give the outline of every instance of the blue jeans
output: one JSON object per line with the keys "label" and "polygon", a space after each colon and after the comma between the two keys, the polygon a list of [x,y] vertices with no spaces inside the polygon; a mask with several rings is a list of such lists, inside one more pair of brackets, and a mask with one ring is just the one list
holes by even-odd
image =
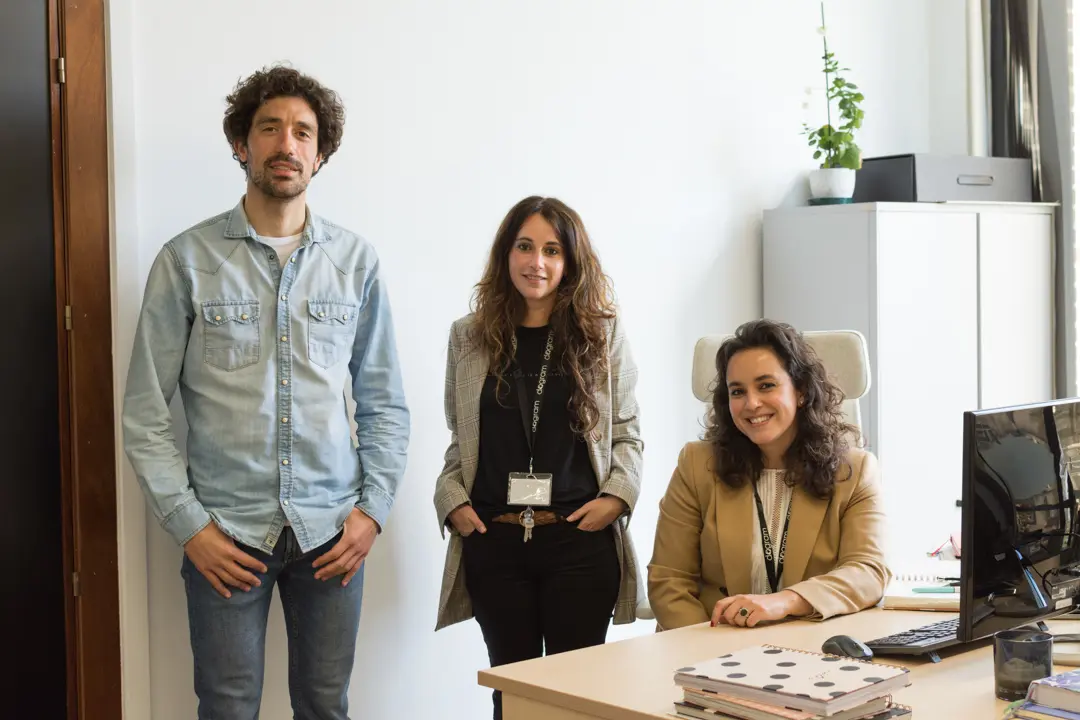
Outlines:
{"label": "blue jeans", "polygon": [[265,576],[253,571],[263,584],[246,592],[233,588],[230,600],[220,596],[185,555],[181,572],[186,588],[199,720],[258,720],[263,684],[267,620],[274,586],[278,584],[288,636],[289,690],[295,720],[347,720],[347,692],[353,667],[363,587],[363,567],[344,589],[341,585],[342,576],[324,581],[314,579],[313,561],[337,542],[340,536],[303,555],[291,529],[286,527],[271,555],[240,544],[240,549],[263,562],[268,570]]}

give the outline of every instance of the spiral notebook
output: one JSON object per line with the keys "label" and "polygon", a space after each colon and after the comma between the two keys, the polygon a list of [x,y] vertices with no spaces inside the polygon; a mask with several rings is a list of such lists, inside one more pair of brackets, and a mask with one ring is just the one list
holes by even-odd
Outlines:
{"label": "spiral notebook", "polygon": [[891,693],[910,684],[910,672],[903,667],[769,645],[758,645],[677,669],[674,682],[684,688],[728,694],[754,701],[804,710],[828,717]]}
{"label": "spiral notebook", "polygon": [[882,606],[884,609],[959,612],[960,595],[951,583],[960,577],[960,560],[940,560],[927,558],[921,562],[908,563],[897,568],[883,598]]}

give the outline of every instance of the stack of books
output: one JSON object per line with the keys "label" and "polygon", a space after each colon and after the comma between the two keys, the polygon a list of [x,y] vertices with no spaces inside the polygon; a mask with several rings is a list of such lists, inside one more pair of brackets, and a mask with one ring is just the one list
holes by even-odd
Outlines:
{"label": "stack of books", "polygon": [[1027,699],[1021,704],[1012,708],[1006,717],[1027,720],[1080,720],[1080,669],[1057,674],[1031,683],[1028,690]]}
{"label": "stack of books", "polygon": [[673,679],[683,689],[683,700],[675,703],[675,717],[703,720],[721,720],[728,717],[743,720],[818,720],[890,720],[911,717],[911,708],[893,703],[892,693],[910,684],[910,674],[906,668],[769,645],[759,645],[697,663],[677,670]]}

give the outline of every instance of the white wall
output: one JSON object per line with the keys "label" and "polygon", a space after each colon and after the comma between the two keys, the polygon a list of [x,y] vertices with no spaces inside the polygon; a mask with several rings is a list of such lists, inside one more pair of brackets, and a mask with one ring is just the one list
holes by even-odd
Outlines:
{"label": "white wall", "polygon": [[926,86],[929,90],[929,152],[951,155],[968,155],[967,40],[965,26],[968,0],[938,0],[927,5],[928,22],[929,63]]}
{"label": "white wall", "polygon": [[[578,0],[338,1],[237,3],[113,0],[110,4],[111,97],[115,212],[117,381],[120,394],[143,279],[158,248],[176,232],[237,202],[244,182],[220,131],[224,97],[236,80],[264,63],[287,59],[341,92],[349,112],[343,148],[313,183],[309,202],[318,211],[376,243],[389,282],[413,423],[409,467],[391,521],[370,558],[352,701],[356,718],[393,717],[406,702],[409,716],[484,717],[490,694],[476,686],[476,670],[486,666],[486,653],[474,622],[433,633],[443,549],[430,498],[447,438],[442,412],[444,346],[450,321],[464,312],[497,224],[512,203],[532,192],[559,196],[581,212],[617,291],[641,372],[639,395],[646,446],[645,488],[632,525],[644,566],[650,556],[657,506],[682,443],[699,436],[701,408],[690,395],[689,372],[693,342],[702,334],[726,331],[761,314],[760,219],[761,209],[805,199],[803,172],[814,166],[800,131],[807,88],[821,88],[818,4],[801,0],[755,4],[734,0]],[[181,552],[144,512],[126,464],[120,482],[124,658],[128,718],[193,718],[195,705],[183,590],[178,574]],[[929,150],[932,137],[928,26],[931,2],[829,2],[830,45],[865,94],[867,119],[860,137],[866,155]],[[272,613],[263,718],[289,718],[282,618],[277,603]],[[611,638],[652,632],[648,622],[613,630]]]}

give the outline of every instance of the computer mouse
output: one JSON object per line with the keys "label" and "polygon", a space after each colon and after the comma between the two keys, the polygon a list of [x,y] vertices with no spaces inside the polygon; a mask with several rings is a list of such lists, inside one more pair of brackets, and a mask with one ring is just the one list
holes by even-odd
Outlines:
{"label": "computer mouse", "polygon": [[829,638],[823,644],[821,649],[823,653],[858,659],[867,660],[873,658],[873,653],[869,647],[860,641],[847,635],[838,635]]}

